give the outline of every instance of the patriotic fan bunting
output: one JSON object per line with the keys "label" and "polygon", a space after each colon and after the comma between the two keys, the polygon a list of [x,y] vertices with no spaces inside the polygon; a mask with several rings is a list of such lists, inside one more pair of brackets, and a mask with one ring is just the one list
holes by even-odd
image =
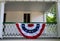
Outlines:
{"label": "patriotic fan bunting", "polygon": [[45,24],[42,23],[38,24],[29,24],[17,23],[16,26],[19,32],[26,38],[31,39],[35,39],[39,37],[42,33],[45,27]]}

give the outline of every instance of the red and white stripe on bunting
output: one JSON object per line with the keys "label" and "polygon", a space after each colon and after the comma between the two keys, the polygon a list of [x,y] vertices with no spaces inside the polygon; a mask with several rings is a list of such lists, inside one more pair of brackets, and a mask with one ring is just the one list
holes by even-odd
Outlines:
{"label": "red and white stripe on bunting", "polygon": [[26,24],[20,23],[16,23],[16,26],[18,30],[22,35],[23,36],[26,38],[31,39],[35,39],[39,37],[42,33],[44,31],[45,25],[44,23],[36,24]]}

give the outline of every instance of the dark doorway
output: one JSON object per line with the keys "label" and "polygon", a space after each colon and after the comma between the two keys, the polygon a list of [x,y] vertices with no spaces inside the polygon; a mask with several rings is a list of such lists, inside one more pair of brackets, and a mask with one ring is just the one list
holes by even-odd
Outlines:
{"label": "dark doorway", "polygon": [[30,23],[30,13],[24,13],[24,23]]}
{"label": "dark doorway", "polygon": [[6,13],[4,13],[4,17],[3,22],[6,22]]}

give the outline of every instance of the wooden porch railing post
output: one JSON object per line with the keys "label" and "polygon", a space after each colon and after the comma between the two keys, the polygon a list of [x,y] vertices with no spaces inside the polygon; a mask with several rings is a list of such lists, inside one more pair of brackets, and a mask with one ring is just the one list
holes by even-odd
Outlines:
{"label": "wooden porch railing post", "polygon": [[58,10],[57,17],[57,22],[58,28],[57,26],[58,30],[58,37],[60,37],[60,1],[58,1],[57,4],[57,12]]}
{"label": "wooden porch railing post", "polygon": [[2,33],[3,29],[3,22],[4,10],[4,6],[5,2],[0,2],[0,38],[2,38],[2,37],[3,31]]}

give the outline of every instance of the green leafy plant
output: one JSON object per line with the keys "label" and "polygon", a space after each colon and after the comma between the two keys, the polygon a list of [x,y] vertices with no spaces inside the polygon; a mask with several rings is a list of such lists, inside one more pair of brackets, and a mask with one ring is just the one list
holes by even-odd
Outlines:
{"label": "green leafy plant", "polygon": [[52,5],[52,9],[51,7],[46,16],[47,23],[48,22],[57,22],[56,19],[56,5],[54,5],[53,7]]}

